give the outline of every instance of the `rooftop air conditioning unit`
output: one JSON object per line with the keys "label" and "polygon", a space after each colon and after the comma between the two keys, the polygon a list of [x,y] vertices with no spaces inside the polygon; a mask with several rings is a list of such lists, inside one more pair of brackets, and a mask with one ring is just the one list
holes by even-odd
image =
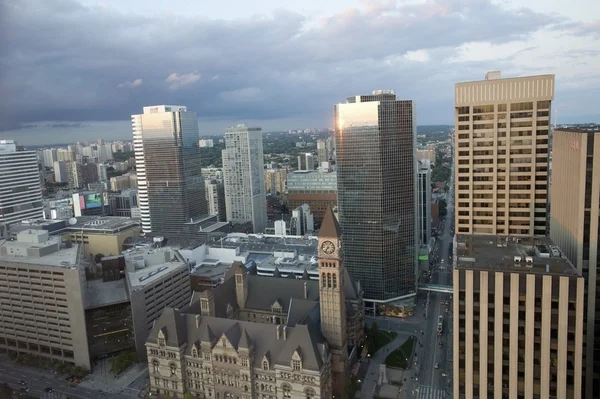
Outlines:
{"label": "rooftop air conditioning unit", "polygon": [[514,262],[516,265],[520,265],[521,261],[521,257],[519,256],[514,256]]}

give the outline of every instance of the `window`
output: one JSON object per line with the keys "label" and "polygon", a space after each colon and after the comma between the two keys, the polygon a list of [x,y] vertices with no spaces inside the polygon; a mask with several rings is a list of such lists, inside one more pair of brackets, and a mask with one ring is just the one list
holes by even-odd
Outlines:
{"label": "window", "polygon": [[284,398],[290,398],[292,397],[291,392],[291,387],[287,385],[283,385],[282,387],[283,395]]}
{"label": "window", "polygon": [[306,399],[311,399],[315,398],[316,395],[314,390],[311,388],[307,388],[305,392]]}
{"label": "window", "polygon": [[270,370],[269,369],[269,365],[267,360],[264,360],[262,364],[262,369],[266,371]]}
{"label": "window", "polygon": [[203,358],[205,359],[203,360],[211,360],[211,356],[210,352],[204,352]]}
{"label": "window", "polygon": [[241,365],[244,367],[248,367],[248,359],[246,358],[242,358],[241,361]]}
{"label": "window", "polygon": [[171,362],[170,367],[171,376],[175,376],[177,371],[176,365],[173,362],[172,364]]}
{"label": "window", "polygon": [[301,369],[301,364],[300,360],[292,360],[292,370],[295,371],[300,371]]}
{"label": "window", "polygon": [[158,338],[158,342],[159,346],[165,346],[165,339],[163,338]]}
{"label": "window", "polygon": [[226,344],[226,340],[224,337],[222,340],[222,345],[225,349],[227,345]]}
{"label": "window", "polygon": [[198,357],[198,352],[196,348],[193,348],[192,351],[192,356],[195,357],[193,358]]}
{"label": "window", "polygon": [[152,362],[153,368],[153,372],[155,373],[159,373],[160,364],[157,360],[153,360]]}

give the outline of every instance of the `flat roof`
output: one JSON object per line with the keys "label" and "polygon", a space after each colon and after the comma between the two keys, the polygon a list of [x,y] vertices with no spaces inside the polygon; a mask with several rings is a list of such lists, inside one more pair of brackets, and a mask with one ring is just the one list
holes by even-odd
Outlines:
{"label": "flat roof", "polygon": [[578,271],[550,239],[541,237],[520,237],[485,235],[463,235],[455,235],[456,267],[475,270],[489,270],[554,275],[579,276]]}
{"label": "flat roof", "polygon": [[100,278],[95,280],[87,280],[84,284],[85,292],[86,308],[93,308],[126,302],[129,301],[125,284],[126,284],[125,279],[121,279],[113,281],[104,281]]}
{"label": "flat roof", "polygon": [[[0,261],[15,263],[21,263],[35,265],[53,266],[62,268],[77,269],[78,265],[79,244],[72,244],[72,248],[62,248],[57,251],[40,257],[34,256],[22,256],[0,255]],[[61,245],[62,241],[61,237],[51,236],[46,242],[40,243],[21,242],[14,240],[4,240],[0,241],[0,247],[10,247],[22,249],[31,248],[42,248],[51,245]]]}
{"label": "flat roof", "polygon": [[191,275],[207,278],[211,280],[218,280],[223,278],[228,269],[231,267],[231,263],[227,262],[221,262],[217,260],[211,259],[205,259],[202,263],[196,266],[192,270]]}
{"label": "flat roof", "polygon": [[158,248],[158,249],[134,251],[129,250],[123,253],[126,259],[126,263],[136,260],[140,261],[146,255],[150,255],[159,252],[171,252],[171,261],[150,265],[144,267],[133,271],[127,271],[129,284],[131,288],[134,292],[147,286],[166,276],[173,272],[178,272],[183,268],[187,269],[188,267],[186,262],[176,250],[170,247]]}
{"label": "flat roof", "polygon": [[68,230],[75,230],[87,232],[100,232],[105,233],[108,232],[113,233],[141,226],[138,220],[126,217],[100,216],[82,216],[71,219],[76,223],[72,224],[67,223],[66,228]]}

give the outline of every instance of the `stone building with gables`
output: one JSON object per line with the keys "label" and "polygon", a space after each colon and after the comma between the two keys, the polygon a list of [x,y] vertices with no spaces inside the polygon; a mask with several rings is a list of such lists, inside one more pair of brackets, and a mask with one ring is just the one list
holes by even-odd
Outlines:
{"label": "stone building with gables", "polygon": [[273,277],[259,276],[248,271],[242,263],[235,262],[228,272],[223,283],[211,291],[205,291],[184,311],[166,307],[155,324],[146,343],[152,392],[163,396],[181,398],[188,392],[194,398],[236,399],[317,398],[341,397],[345,381],[349,374],[349,359],[354,347],[361,345],[364,338],[364,308],[360,286],[352,281],[343,264],[342,233],[330,208],[326,213],[319,235],[319,281],[309,280],[307,275],[300,279],[279,277],[277,271]]}

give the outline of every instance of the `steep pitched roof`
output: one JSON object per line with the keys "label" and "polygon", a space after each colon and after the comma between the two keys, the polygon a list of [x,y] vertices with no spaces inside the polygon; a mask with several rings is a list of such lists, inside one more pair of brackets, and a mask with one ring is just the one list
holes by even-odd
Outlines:
{"label": "steep pitched roof", "polygon": [[166,338],[165,342],[167,346],[175,347],[179,347],[187,341],[186,319],[184,315],[172,308],[167,307],[163,310],[148,338],[148,342],[157,343],[158,341],[158,335],[161,330]]}
{"label": "steep pitched roof", "polygon": [[[282,364],[289,365],[293,354],[299,347],[302,354],[303,367],[313,370],[319,370],[324,363],[322,349],[326,341],[318,329],[313,324],[307,325],[298,325],[294,327],[286,327],[286,339],[283,339],[283,331],[280,330],[280,339],[277,338],[277,327],[271,324],[266,324],[203,316],[197,320],[195,315],[187,314],[182,316],[187,322],[187,332],[188,342],[186,353],[191,354],[193,342],[203,341],[200,337],[203,331],[211,331],[218,337],[225,335],[230,342],[238,349],[253,346],[254,350],[254,366],[259,368],[266,354],[270,363],[276,362]],[[152,335],[161,327],[157,324],[153,329]],[[196,328],[196,322],[201,324]]]}
{"label": "steep pitched roof", "polygon": [[318,281],[314,280],[306,281],[302,280],[256,275],[258,276],[248,276],[248,294],[245,307],[249,309],[260,309],[270,311],[273,303],[279,298],[285,313],[289,308],[290,298],[304,298],[304,283],[307,283],[308,290],[308,300],[318,301],[319,296]]}
{"label": "steep pitched roof", "polygon": [[245,328],[242,328],[242,333],[238,344],[238,348],[250,349],[252,345],[252,341]]}
{"label": "steep pitched roof", "polygon": [[199,336],[199,340],[206,342],[210,342],[212,346],[216,341],[216,337],[209,325],[208,323],[202,323],[199,328],[200,332]]}
{"label": "steep pitched roof", "polygon": [[335,216],[331,207],[328,207],[323,218],[320,229],[318,235],[319,237],[328,238],[338,238],[342,236],[342,232],[340,224]]}
{"label": "steep pitched roof", "polygon": [[305,268],[302,275],[301,279],[304,280],[310,280],[310,277],[306,268]]}

